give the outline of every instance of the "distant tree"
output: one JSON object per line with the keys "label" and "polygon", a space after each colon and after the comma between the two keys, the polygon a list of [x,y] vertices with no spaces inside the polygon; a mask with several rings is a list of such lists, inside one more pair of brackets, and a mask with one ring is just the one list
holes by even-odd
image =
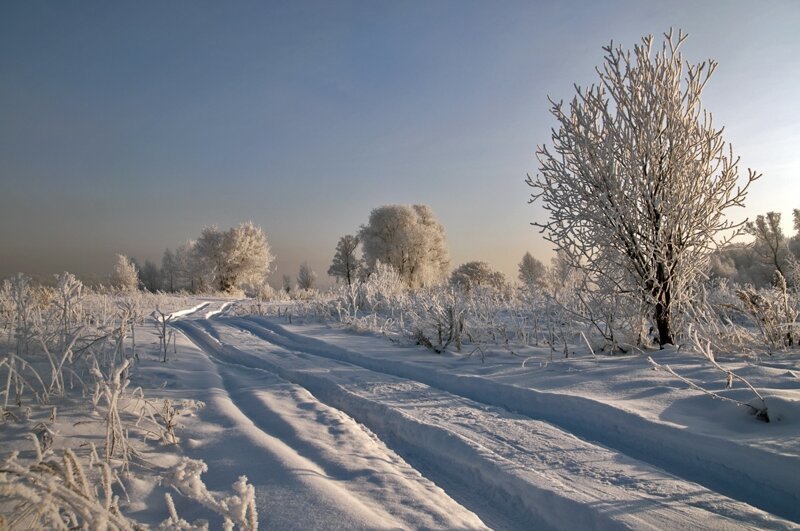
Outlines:
{"label": "distant tree", "polygon": [[[769,266],[773,275],[776,270],[785,278],[787,277],[791,257],[791,249],[795,244],[784,236],[781,226],[781,212],[767,212],[766,216],[756,216],[756,220],[747,223],[747,232],[754,236],[753,251],[762,263]],[[794,217],[795,227],[798,226],[800,211],[794,210]]]}
{"label": "distant tree", "polygon": [[749,284],[757,288],[763,288],[772,285],[774,278],[775,268],[764,262],[755,251],[752,244],[738,243],[732,243],[714,251],[710,257],[709,274],[710,278],[724,278],[735,284],[743,285]]}
{"label": "distant tree", "polygon": [[699,96],[716,67],[714,60],[694,65],[684,64],[680,48],[686,36],[679,32],[676,40],[670,31],[657,53],[652,54],[653,37],[646,37],[631,52],[611,45],[605,47],[605,64],[597,70],[600,84],[578,89],[566,110],[562,102],[554,102],[551,111],[560,125],[552,133],[553,150],[543,145],[537,151],[540,173],[535,180],[529,176],[526,182],[535,189],[530,201],[542,200],[550,219],[544,223],[535,223],[566,257],[570,264],[587,275],[586,285],[607,286],[616,293],[638,298],[654,320],[660,345],[673,342],[675,333],[673,318],[682,306],[692,300],[693,289],[707,267],[710,252],[740,225],[726,220],[722,214],[731,207],[742,206],[749,186],[759,175],[750,170],[744,186],[739,186],[738,160],[722,137],[722,131],[713,128],[710,114],[702,108]]}
{"label": "distant tree", "polygon": [[284,292],[288,294],[291,292],[292,286],[292,280],[290,276],[285,274],[284,274],[282,278],[282,288]]}
{"label": "distant tree", "polygon": [[264,231],[250,222],[246,222],[223,232],[215,226],[205,228],[193,248],[193,257],[202,267],[215,289],[228,292],[251,285],[258,285],[264,282],[273,258]]}
{"label": "distant tree", "polygon": [[328,270],[328,275],[335,277],[339,280],[346,281],[349,287],[358,277],[359,273],[363,266],[363,260],[356,255],[356,250],[359,244],[359,236],[345,235],[338,242],[333,260]]}
{"label": "distant tree", "polygon": [[711,255],[709,262],[709,278],[714,279],[725,279],[732,280],[736,279],[738,272],[735,261],[728,253],[720,252],[716,252]]}
{"label": "distant tree", "polygon": [[518,277],[523,286],[530,291],[543,287],[546,282],[546,278],[547,268],[543,263],[532,256],[530,252],[526,252],[518,266]]}
{"label": "distant tree", "polygon": [[297,278],[297,284],[299,289],[304,290],[310,290],[313,286],[317,276],[316,274],[307,263],[304,262],[300,267]]}
{"label": "distant tree", "polygon": [[125,292],[132,292],[138,290],[139,280],[138,271],[132,260],[124,255],[118,253],[116,263],[114,267],[111,279],[112,285],[115,289]]}
{"label": "distant tree", "polygon": [[747,232],[755,237],[753,244],[753,250],[762,262],[768,265],[774,270],[780,272],[782,276],[786,278],[786,264],[789,250],[787,240],[780,226],[781,214],[777,212],[769,212],[765,215],[758,215],[754,222],[748,222],[746,226]]}
{"label": "distant tree", "polygon": [[446,276],[449,266],[449,255],[446,245],[444,228],[436,219],[430,207],[423,205],[388,205],[374,209],[370,214],[368,223],[361,227],[359,234],[367,267],[372,271],[378,262],[388,265],[396,271],[406,285],[413,288],[440,283]]}
{"label": "distant tree", "polygon": [[175,260],[176,278],[176,289],[186,289],[192,292],[201,292],[207,289],[210,284],[206,281],[207,277],[204,272],[204,265],[202,261],[196,260],[196,254],[194,250],[196,245],[196,240],[189,240],[176,248],[174,255]]}
{"label": "distant tree", "polygon": [[495,270],[491,266],[485,262],[479,261],[473,261],[463,264],[453,271],[450,277],[450,284],[468,292],[479,286],[490,287],[501,291],[508,288],[508,283],[503,273]]}
{"label": "distant tree", "polygon": [[157,266],[152,262],[146,259],[144,264],[139,272],[139,279],[140,283],[144,289],[151,292],[155,292],[161,289],[161,283],[160,272]]}
{"label": "distant tree", "polygon": [[167,291],[172,292],[176,291],[179,276],[178,263],[174,252],[167,248],[162,256],[161,265],[162,284]]}

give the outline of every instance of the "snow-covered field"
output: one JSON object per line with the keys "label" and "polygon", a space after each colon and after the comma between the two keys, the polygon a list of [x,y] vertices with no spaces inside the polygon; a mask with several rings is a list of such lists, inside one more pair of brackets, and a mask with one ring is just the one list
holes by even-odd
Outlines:
{"label": "snow-covered field", "polygon": [[[140,455],[130,474],[120,478],[127,491],[119,501],[122,514],[152,527],[171,518],[163,493],[172,493],[176,514],[185,520],[207,519],[217,529],[222,517],[185,491],[192,482],[177,472],[200,459],[209,467],[202,479],[215,500],[229,496],[241,474],[254,489],[260,529],[406,529],[763,528],[797,528],[800,517],[800,374],[797,354],[775,356],[756,363],[719,357],[720,362],[745,377],[765,395],[772,422],[759,422],[748,410],[695,391],[667,372],[653,370],[645,356],[597,356],[578,349],[567,359],[552,360],[549,349],[528,348],[523,356],[435,354],[418,346],[397,344],[380,335],[357,333],[329,324],[279,317],[235,316],[229,300],[194,300],[172,313],[171,327],[177,331],[164,364],[159,361],[159,339],[152,322],[136,328],[136,340],[143,353],[133,370],[131,387],[141,386],[143,395],[156,404],[167,398],[179,410],[176,445],[152,440],[134,442]],[[725,377],[694,353],[668,350],[649,353],[659,362],[701,385],[747,402],[754,396],[740,385],[725,389]],[[102,446],[102,423],[74,422],[90,405],[64,405],[52,425],[55,451],[69,440],[71,447]],[[33,454],[25,433],[9,422],[0,426],[4,448],[21,448],[21,459]]]}

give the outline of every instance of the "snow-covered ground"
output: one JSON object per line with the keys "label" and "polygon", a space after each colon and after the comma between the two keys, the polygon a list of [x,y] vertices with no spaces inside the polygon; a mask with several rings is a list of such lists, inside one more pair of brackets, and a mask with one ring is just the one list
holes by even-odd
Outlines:
{"label": "snow-covered ground", "polygon": [[[230,300],[206,300],[188,303],[185,310],[172,312],[171,325],[177,334],[169,348],[167,362],[161,364],[156,329],[151,323],[136,329],[137,343],[144,353],[134,369],[132,385],[142,387],[144,396],[156,403],[167,398],[184,411],[176,430],[178,446],[151,441],[138,445],[139,461],[153,468],[151,476],[139,470],[123,480],[128,496],[119,503],[125,515],[154,526],[169,517],[163,494],[172,491],[178,515],[187,520],[208,519],[213,529],[222,524],[219,516],[186,497],[175,494],[166,470],[187,458],[203,460],[209,467],[203,478],[210,492],[223,497],[242,474],[255,489],[260,529],[431,529],[800,528],[800,382],[797,355],[779,355],[754,363],[721,356],[719,361],[747,378],[765,394],[772,422],[760,422],[744,408],[708,397],[665,372],[652,370],[645,356],[597,356],[579,350],[566,359],[550,360],[550,350],[530,348],[521,357],[503,353],[443,354],[322,323],[251,316],[233,317]],[[651,353],[656,360],[708,388],[747,401],[753,394],[738,385],[725,390],[725,377],[696,354],[671,350]],[[77,402],[71,410],[66,404],[52,425],[58,434],[54,448],[68,440],[101,445],[101,423],[76,422],[82,407]],[[3,424],[3,444],[24,449],[26,434]]]}
{"label": "snow-covered ground", "polygon": [[[262,522],[284,528],[294,519],[295,505],[266,502],[277,497],[269,492],[302,482],[297,496],[320,497],[302,527],[379,527],[442,528],[488,526],[494,528],[734,527],[791,528],[800,518],[800,431],[797,405],[800,398],[797,359],[771,359],[757,366],[740,363],[737,371],[758,385],[768,381],[767,401],[774,410],[772,423],[760,422],[745,409],[692,391],[669,374],[653,371],[643,356],[601,357],[580,356],[550,362],[548,350],[526,361],[510,356],[470,357],[399,346],[379,336],[357,334],[322,324],[289,324],[283,319],[225,317],[223,312],[205,320],[205,308],[173,323],[183,334],[178,357],[202,361],[219,380],[198,420],[216,410],[231,423],[224,437],[247,437],[249,448],[238,451],[233,463],[254,463],[245,469],[258,490]],[[723,389],[725,376],[708,368],[699,356],[668,350],[654,355],[686,376],[713,388]],[[217,452],[213,438],[198,436],[191,451],[214,467]],[[269,464],[276,454],[306,463],[276,472]],[[747,399],[743,389],[724,391]]]}

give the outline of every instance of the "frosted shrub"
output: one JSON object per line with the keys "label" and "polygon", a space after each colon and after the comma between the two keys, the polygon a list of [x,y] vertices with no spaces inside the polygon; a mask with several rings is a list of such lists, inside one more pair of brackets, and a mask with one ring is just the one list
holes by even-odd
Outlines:
{"label": "frosted shrub", "polygon": [[66,345],[71,329],[77,326],[82,318],[82,303],[84,296],[82,282],[73,275],[67,272],[65,272],[60,275],[56,275],[57,283],[54,293],[54,305],[56,306],[58,319],[61,325],[61,339],[62,347]]}
{"label": "frosted shrub", "polygon": [[771,350],[791,347],[797,344],[798,340],[796,323],[799,312],[793,303],[783,275],[776,271],[776,288],[757,291],[752,288],[744,288],[735,292],[741,302],[739,307],[740,311],[749,317],[757,327],[762,337]]}
{"label": "frosted shrub", "polygon": [[457,351],[461,350],[465,324],[465,307],[463,303],[461,294],[451,289],[433,289],[429,290],[418,290],[413,296],[414,303],[408,314],[408,319],[413,329],[413,336],[417,343],[431,349],[437,353],[444,352],[452,343]]}
{"label": "frosted shrub", "polygon": [[127,370],[130,364],[130,360],[124,360],[122,364],[112,369],[108,375],[104,375],[96,365],[92,370],[92,375],[96,378],[95,391],[93,395],[93,403],[96,407],[101,406],[105,409],[103,416],[106,424],[105,447],[105,460],[108,464],[113,456],[118,454],[124,466],[127,467],[132,451],[128,438],[128,432],[122,421],[120,414],[120,401],[125,390],[129,384],[127,376]]}
{"label": "frosted shrub", "polygon": [[16,342],[16,354],[21,355],[28,352],[30,342],[32,334],[33,317],[36,303],[34,290],[30,278],[21,274],[19,274],[11,279],[9,293],[14,306],[15,316],[14,320],[15,324],[14,335]]}
{"label": "frosted shrub", "polygon": [[[203,461],[191,459],[184,457],[165,479],[165,483],[172,487],[184,496],[195,501],[222,516],[224,520],[223,528],[230,531],[236,527],[246,530],[258,530],[258,515],[255,502],[255,490],[253,486],[247,483],[247,476],[241,476],[232,486],[234,494],[229,496],[218,497],[209,492],[200,476],[209,469]],[[172,517],[177,518],[170,498],[167,503],[171,506]]]}
{"label": "frosted shrub", "polygon": [[106,463],[97,463],[92,473],[88,473],[72,451],[67,449],[60,460],[52,459],[43,461],[40,452],[34,463],[26,464],[19,461],[18,452],[14,452],[0,464],[0,497],[5,507],[9,507],[0,518],[0,529],[91,529],[130,530],[142,527],[120,514],[118,497],[113,494],[112,487],[116,475]]}
{"label": "frosted shrub", "polygon": [[406,287],[399,274],[390,266],[377,261],[373,271],[365,281],[359,284],[358,297],[358,306],[370,311],[390,311],[396,307],[406,293]]}

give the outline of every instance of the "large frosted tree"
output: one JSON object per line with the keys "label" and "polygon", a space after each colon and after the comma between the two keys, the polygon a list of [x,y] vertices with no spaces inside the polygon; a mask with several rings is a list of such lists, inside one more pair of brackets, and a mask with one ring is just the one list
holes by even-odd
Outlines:
{"label": "large frosted tree", "polygon": [[367,267],[373,271],[378,262],[389,265],[398,273],[405,284],[413,288],[440,283],[447,276],[450,260],[447,248],[444,228],[436,219],[430,207],[426,205],[387,205],[375,209],[371,212],[368,223],[361,227],[359,234]]}
{"label": "large frosted tree", "polygon": [[650,311],[661,345],[673,342],[675,311],[690,298],[696,281],[707,266],[709,254],[732,229],[742,228],[722,215],[731,207],[742,206],[749,184],[759,176],[751,170],[740,187],[737,158],[712,123],[711,114],[701,107],[700,96],[717,65],[712,59],[695,65],[684,63],[680,49],[686,35],[668,33],[659,50],[653,53],[653,37],[645,37],[631,52],[612,45],[605,47],[605,62],[597,71],[600,82],[587,88],[576,87],[577,93],[566,108],[562,102],[553,102],[551,112],[559,123],[552,133],[552,147],[542,146],[536,151],[541,173],[526,180],[534,189],[531,201],[540,200],[550,219],[536,224],[574,267],[580,268],[595,285],[611,286],[617,292],[637,297]]}
{"label": "large frosted tree", "polygon": [[228,292],[250,285],[259,285],[264,282],[273,258],[266,236],[261,228],[248,221],[223,232],[215,226],[206,227],[192,249],[194,261],[200,265],[215,289]]}

